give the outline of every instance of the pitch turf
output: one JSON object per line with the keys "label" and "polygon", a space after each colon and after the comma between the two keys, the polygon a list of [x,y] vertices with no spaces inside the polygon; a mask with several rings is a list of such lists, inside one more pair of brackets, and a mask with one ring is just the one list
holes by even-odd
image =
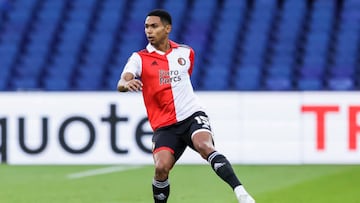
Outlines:
{"label": "pitch turf", "polygon": [[[106,166],[16,166],[0,165],[0,203],[152,203],[151,184],[153,172],[152,166],[147,166],[121,171],[121,166],[112,167]],[[321,165],[271,166],[267,165],[243,166],[235,165],[234,169],[246,186],[249,192],[254,196],[258,203],[360,203],[360,165]],[[235,203],[236,200],[230,188],[218,178],[207,165],[177,165],[171,175],[171,196],[168,203]],[[95,172],[94,169],[102,169]]]}

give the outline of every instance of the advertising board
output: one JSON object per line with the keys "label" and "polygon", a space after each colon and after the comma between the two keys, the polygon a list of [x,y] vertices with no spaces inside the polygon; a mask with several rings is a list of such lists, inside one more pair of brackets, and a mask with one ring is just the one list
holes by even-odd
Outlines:
{"label": "advertising board", "polygon": [[[25,92],[21,93],[1,93],[0,108],[0,127],[1,139],[0,143],[1,161],[12,164],[152,164],[151,143],[152,130],[148,122],[141,94],[137,93],[122,94],[114,92],[54,92],[50,93],[36,92]],[[350,92],[253,92],[246,93],[239,92],[198,92],[199,97],[207,110],[214,135],[217,150],[226,155],[233,163],[244,164],[300,164],[307,163],[312,164],[325,163],[348,164],[360,163],[359,137],[360,129],[360,96]],[[179,161],[181,163],[206,163],[199,155],[188,149]]]}

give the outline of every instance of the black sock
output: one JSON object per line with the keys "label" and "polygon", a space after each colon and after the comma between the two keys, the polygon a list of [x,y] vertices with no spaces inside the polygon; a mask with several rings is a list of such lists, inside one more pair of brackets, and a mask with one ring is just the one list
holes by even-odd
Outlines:
{"label": "black sock", "polygon": [[153,190],[153,194],[154,202],[157,203],[166,203],[170,193],[170,185],[168,179],[164,180],[166,181],[161,181],[153,180],[152,186]]}
{"label": "black sock", "polygon": [[216,151],[214,151],[209,155],[207,159],[208,161],[211,165],[213,169],[219,177],[231,186],[233,190],[236,186],[242,185],[241,184],[241,183],[235,174],[232,167],[230,163],[226,158],[225,156],[221,154]]}

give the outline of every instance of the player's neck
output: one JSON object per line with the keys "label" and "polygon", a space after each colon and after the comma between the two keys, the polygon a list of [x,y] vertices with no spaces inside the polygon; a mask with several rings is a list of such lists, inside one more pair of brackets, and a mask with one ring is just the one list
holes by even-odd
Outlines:
{"label": "player's neck", "polygon": [[171,47],[170,48],[170,43],[168,39],[167,40],[163,40],[165,41],[161,43],[157,46],[155,46],[156,49],[163,52],[167,52]]}

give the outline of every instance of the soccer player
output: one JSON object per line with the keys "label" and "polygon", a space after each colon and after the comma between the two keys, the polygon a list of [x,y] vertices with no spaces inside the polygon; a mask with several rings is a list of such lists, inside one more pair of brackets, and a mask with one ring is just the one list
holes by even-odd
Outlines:
{"label": "soccer player", "polygon": [[170,171],[188,146],[200,154],[203,159],[207,160],[217,175],[223,180],[230,185],[240,203],[255,203],[254,199],[247,192],[235,174],[231,165],[224,155],[217,151],[214,146],[213,136],[208,117],[199,103],[194,91],[190,80],[190,76],[194,67],[194,51],[191,47],[175,43],[168,38],[172,28],[172,20],[170,15],[166,10],[156,9],[148,13],[145,22],[145,33],[149,43],[145,49],[133,53],[126,64],[118,82],[117,88],[119,92],[136,91],[142,91],[144,101],[146,108],[149,121],[154,133],[152,140],[153,144],[153,157],[155,168],[155,174],[152,183],[154,203],[166,203],[170,193],[170,188],[169,175]]}

